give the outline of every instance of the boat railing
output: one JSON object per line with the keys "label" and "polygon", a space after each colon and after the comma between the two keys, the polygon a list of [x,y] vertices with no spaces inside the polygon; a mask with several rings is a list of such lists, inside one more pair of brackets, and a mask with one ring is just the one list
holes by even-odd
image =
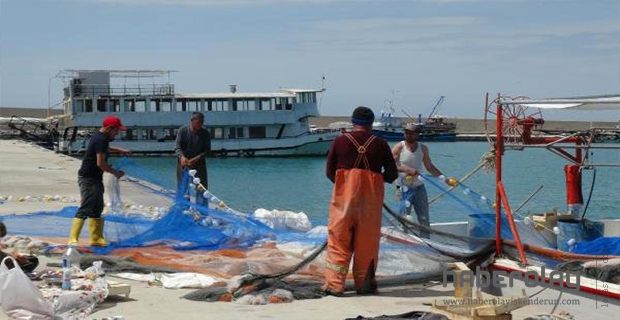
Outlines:
{"label": "boat railing", "polygon": [[65,88],[65,95],[75,97],[86,97],[109,96],[167,96],[174,95],[174,84],[154,84],[151,86],[143,86],[129,87],[125,86],[121,87],[111,87],[107,85],[77,84],[73,84]]}

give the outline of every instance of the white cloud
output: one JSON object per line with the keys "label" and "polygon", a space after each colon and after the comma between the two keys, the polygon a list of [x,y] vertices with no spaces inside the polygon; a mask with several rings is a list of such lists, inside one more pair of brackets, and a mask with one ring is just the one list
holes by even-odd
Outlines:
{"label": "white cloud", "polygon": [[479,52],[483,50],[519,50],[538,49],[548,44],[552,47],[557,44],[574,42],[576,37],[587,39],[596,44],[589,47],[593,49],[610,49],[617,48],[617,41],[613,40],[620,37],[620,25],[611,21],[603,21],[583,22],[579,21],[550,24],[542,28],[538,25],[508,25],[492,27],[488,18],[473,16],[439,16],[419,18],[387,18],[347,19],[318,22],[314,27],[316,31],[311,33],[303,40],[306,47],[358,50],[379,50],[383,48],[391,50],[425,50],[458,49],[470,52]]}
{"label": "white cloud", "polygon": [[445,17],[409,18],[376,18],[358,19],[336,20],[323,22],[318,25],[318,28],[326,29],[330,31],[341,32],[347,32],[351,31],[358,32],[361,30],[403,30],[419,28],[455,27],[479,24],[483,19],[471,16],[447,16]]}

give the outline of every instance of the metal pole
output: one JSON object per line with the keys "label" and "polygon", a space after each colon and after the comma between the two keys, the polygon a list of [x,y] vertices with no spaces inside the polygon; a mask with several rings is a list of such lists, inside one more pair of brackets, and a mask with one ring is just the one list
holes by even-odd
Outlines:
{"label": "metal pole", "polygon": [[[620,147],[616,146],[604,146],[600,145],[596,146],[574,145],[554,145],[553,148],[576,149],[620,149]],[[514,144],[505,144],[504,146],[507,148],[517,148],[521,149],[530,148],[549,148],[547,144],[528,145]]]}
{"label": "metal pole", "polygon": [[516,246],[518,250],[520,260],[522,265],[526,265],[527,261],[522,243],[515,223],[505,190],[503,183],[499,181],[496,187],[501,195],[502,199],[502,203],[504,204],[505,210],[508,220],[509,226],[512,232]]}
{"label": "metal pole", "polygon": [[541,185],[527,198],[524,200],[514,212],[515,214],[519,212],[521,208],[523,208],[537,193],[543,189],[543,185]]}
{"label": "metal pole", "polygon": [[[496,224],[496,255],[501,254],[501,201],[501,195],[499,187],[498,187],[501,182],[502,178],[502,155],[503,151],[502,112],[502,106],[499,102],[500,95],[498,93],[498,101],[496,107],[496,118],[497,116],[496,125],[496,138],[495,149],[496,157],[495,161],[496,175],[496,198],[495,202]],[[488,102],[488,93],[487,95],[487,104]]]}
{"label": "metal pole", "polygon": [[47,114],[48,119],[51,115],[51,82],[54,77],[50,77],[48,80],[48,96],[47,113]]}

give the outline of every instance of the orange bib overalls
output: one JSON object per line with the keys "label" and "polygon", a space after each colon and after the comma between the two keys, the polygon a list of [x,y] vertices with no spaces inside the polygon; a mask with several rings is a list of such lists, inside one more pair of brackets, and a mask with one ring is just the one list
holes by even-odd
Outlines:
{"label": "orange bib overalls", "polygon": [[351,258],[353,255],[353,275],[356,289],[358,293],[372,293],[376,291],[375,271],[377,266],[382,212],[382,206],[384,198],[384,184],[383,175],[370,170],[366,152],[376,137],[372,136],[361,146],[351,135],[347,133],[346,136],[356,148],[358,155],[352,169],[337,169],[334,187],[329,209],[327,260],[324,289],[337,294],[343,293]]}

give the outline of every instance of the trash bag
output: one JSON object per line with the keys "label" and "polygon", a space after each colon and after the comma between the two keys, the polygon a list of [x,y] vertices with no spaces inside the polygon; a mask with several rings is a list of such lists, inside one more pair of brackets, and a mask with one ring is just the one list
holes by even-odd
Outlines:
{"label": "trash bag", "polygon": [[108,194],[109,198],[109,208],[112,213],[119,214],[123,214],[123,205],[120,192],[120,188],[119,179],[115,177],[111,177],[108,182],[106,189],[106,193]]}
{"label": "trash bag", "polygon": [[[54,319],[54,313],[52,305],[45,301],[38,289],[24,273],[15,259],[7,256],[2,261],[0,265],[0,304],[5,313],[12,319],[31,319],[33,320]],[[8,260],[12,262],[14,268],[8,269],[7,265]]]}

